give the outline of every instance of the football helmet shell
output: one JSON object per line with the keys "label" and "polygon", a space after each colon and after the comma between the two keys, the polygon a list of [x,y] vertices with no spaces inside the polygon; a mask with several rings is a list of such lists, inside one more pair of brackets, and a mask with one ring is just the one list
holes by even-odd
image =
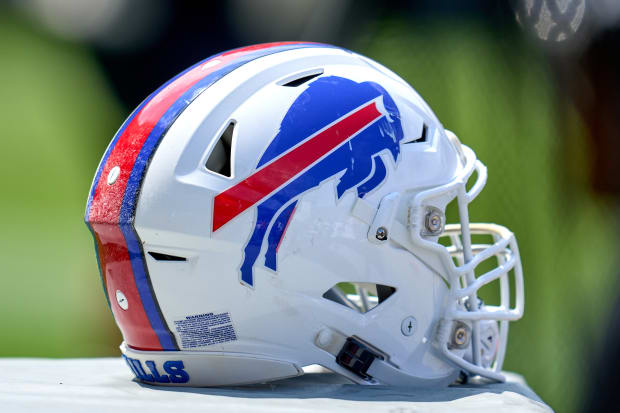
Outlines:
{"label": "football helmet shell", "polygon": [[[484,187],[488,173],[473,151],[444,129],[427,104],[403,79],[374,61],[341,48],[322,44],[289,42],[256,45],[215,55],[186,70],[149,96],[125,121],[106,151],[95,176],[86,207],[86,221],[94,237],[103,285],[113,315],[124,337],[121,352],[138,379],[153,384],[203,386],[256,383],[300,375],[304,366],[319,364],[358,383],[422,386],[448,385],[462,372],[500,380],[509,324],[523,313],[523,278],[517,244],[511,231],[493,224],[469,224],[468,205]],[[478,290],[491,283],[499,286],[498,305],[490,306],[479,299]],[[459,224],[445,225],[445,211],[450,202],[458,205]],[[480,234],[492,238],[489,243],[471,243]],[[481,273],[480,264],[494,261],[492,268]],[[508,278],[514,277],[514,293]]]}

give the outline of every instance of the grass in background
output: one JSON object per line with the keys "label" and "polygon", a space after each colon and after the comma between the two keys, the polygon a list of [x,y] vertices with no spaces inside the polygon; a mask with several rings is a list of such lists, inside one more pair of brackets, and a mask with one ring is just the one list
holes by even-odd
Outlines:
{"label": "grass in background", "polygon": [[120,337],[106,304],[97,270],[92,238],[83,221],[85,201],[98,160],[122,119],[116,103],[89,53],[75,45],[51,40],[6,14],[0,14],[0,35],[2,94],[0,101],[0,125],[2,148],[0,152],[0,229],[0,281],[0,322],[2,329],[0,344],[0,356],[28,356],[67,357],[117,354]]}

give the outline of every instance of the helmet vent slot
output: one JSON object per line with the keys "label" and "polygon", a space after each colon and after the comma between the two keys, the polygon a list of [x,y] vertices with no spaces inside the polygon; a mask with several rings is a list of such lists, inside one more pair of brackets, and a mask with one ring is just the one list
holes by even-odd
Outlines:
{"label": "helmet vent slot", "polygon": [[428,127],[425,122],[423,125],[421,136],[418,138],[404,143],[408,144],[417,143],[427,142]]}
{"label": "helmet vent slot", "polygon": [[282,86],[289,87],[297,87],[302,85],[319,76],[323,73],[323,69],[319,71],[314,73],[307,74],[307,72],[301,76],[288,81],[286,83],[282,84]]}
{"label": "helmet vent slot", "polygon": [[153,258],[158,261],[170,261],[183,262],[188,260],[184,257],[176,256],[163,253],[161,253],[149,251],[148,254]]}
{"label": "helmet vent slot", "polygon": [[360,313],[365,313],[375,308],[389,298],[396,290],[395,287],[379,284],[360,282],[340,282],[323,294],[324,298],[342,305]]}
{"label": "helmet vent slot", "polygon": [[234,121],[229,123],[229,124],[220,137],[213,148],[209,156],[205,165],[207,170],[227,177],[231,177],[231,166],[232,162],[231,155],[232,142],[235,125]]}

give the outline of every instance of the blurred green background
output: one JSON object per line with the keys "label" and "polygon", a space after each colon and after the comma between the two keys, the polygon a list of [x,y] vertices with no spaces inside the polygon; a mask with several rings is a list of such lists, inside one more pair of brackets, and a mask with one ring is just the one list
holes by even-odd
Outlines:
{"label": "blurred green background", "polygon": [[[505,368],[523,374],[536,392],[557,411],[577,411],[587,398],[588,374],[603,344],[602,335],[617,292],[618,210],[613,191],[599,175],[615,173],[596,170],[592,122],[592,103],[579,103],[596,98],[596,85],[591,87],[587,99],[567,85],[580,85],[588,75],[565,69],[565,63],[583,68],[583,57],[597,32],[578,2],[564,30],[561,34],[526,25],[528,17],[540,26],[544,10],[535,16],[537,0],[512,8],[492,1],[448,7],[445,2],[389,2],[382,4],[342,1],[259,2],[230,1],[211,10],[207,5],[194,10],[165,1],[152,2],[151,17],[138,18],[135,26],[146,27],[143,34],[127,29],[127,20],[104,22],[101,34],[95,30],[98,20],[81,16],[91,10],[79,4],[41,0],[0,4],[0,134],[1,138],[0,237],[0,321],[2,328],[0,356],[83,357],[117,355],[121,339],[105,301],[98,273],[91,236],[83,222],[84,203],[99,159],[119,125],[142,98],[186,66],[221,49],[272,40],[302,39],[334,42],[360,52],[388,66],[414,86],[445,125],[462,139],[489,168],[489,184],[469,210],[472,221],[495,221],[513,229],[519,242],[526,280],[526,310],[524,319],[512,324]],[[280,28],[269,24],[269,11],[279,16]],[[122,9],[132,18],[136,5]],[[588,29],[573,24],[580,16]],[[612,167],[619,154],[611,153]]]}

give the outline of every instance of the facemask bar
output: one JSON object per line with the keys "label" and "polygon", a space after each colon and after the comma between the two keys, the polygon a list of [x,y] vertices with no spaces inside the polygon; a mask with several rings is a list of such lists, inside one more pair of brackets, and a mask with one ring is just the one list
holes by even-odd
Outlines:
{"label": "facemask bar", "polygon": [[[413,244],[432,253],[439,259],[450,288],[447,304],[437,332],[437,346],[445,357],[468,373],[502,381],[506,380],[500,372],[504,360],[509,321],[518,319],[522,316],[524,303],[522,269],[516,240],[513,234],[506,228],[495,224],[469,224],[468,206],[480,192],[485,185],[487,176],[486,168],[469,148],[462,146],[466,159],[461,175],[450,183],[417,193],[410,202],[410,211],[409,234]],[[440,237],[449,237],[453,245],[446,247],[438,243],[438,237],[425,236],[424,225],[424,217],[428,206],[437,205],[439,199],[453,199],[455,196],[458,204],[460,224],[447,225]],[[482,320],[490,320],[499,322],[499,345],[492,366],[484,366],[481,360],[481,348],[480,325]],[[459,321],[471,326],[471,345],[466,351],[471,351],[471,362],[463,358],[463,350],[451,350],[454,321]],[[478,305],[477,291],[484,286],[499,279],[500,295],[500,306]],[[498,266],[479,276],[475,277],[475,270],[482,262],[497,256]],[[472,245],[471,234],[491,235],[493,239],[493,244],[484,244]],[[515,308],[510,308],[509,273],[514,273],[515,289]],[[466,191],[466,184],[475,170],[477,174],[476,181],[470,190]]]}

